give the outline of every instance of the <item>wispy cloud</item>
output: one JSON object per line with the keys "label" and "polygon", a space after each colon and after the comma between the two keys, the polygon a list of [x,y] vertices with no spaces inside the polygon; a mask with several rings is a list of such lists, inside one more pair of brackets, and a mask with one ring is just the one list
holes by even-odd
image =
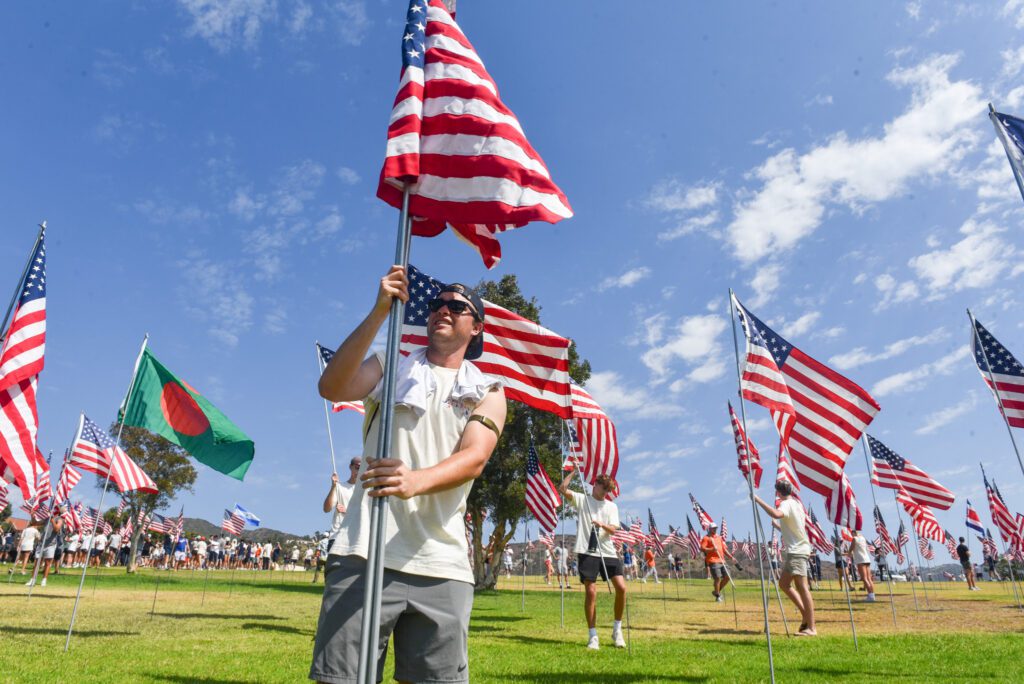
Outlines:
{"label": "wispy cloud", "polygon": [[871,394],[878,397],[920,390],[926,386],[935,376],[951,374],[955,369],[957,363],[970,356],[970,350],[965,346],[961,346],[954,351],[933,362],[927,363],[910,370],[890,375],[875,383],[871,390]]}
{"label": "wispy cloud", "polygon": [[631,287],[650,276],[651,270],[647,267],[641,266],[628,270],[620,275],[606,277],[597,287],[598,291],[603,291],[614,288],[626,288]]}
{"label": "wispy cloud", "polygon": [[241,46],[248,50],[256,47],[264,24],[275,20],[277,16],[275,0],[178,0],[179,4],[188,15],[192,22],[187,34],[200,37],[220,52],[226,52],[235,47]]}
{"label": "wispy cloud", "polygon": [[684,317],[671,326],[667,326],[667,318],[661,313],[645,320],[645,341],[650,348],[641,355],[641,361],[652,371],[654,384],[658,385],[670,380],[674,363],[681,360],[688,368],[688,372],[669,386],[674,391],[680,391],[687,383],[703,383],[716,379],[725,373],[726,367],[718,337],[727,329],[727,322],[722,316],[711,314]]}
{"label": "wispy cloud", "polygon": [[873,353],[867,351],[865,347],[858,347],[848,352],[833,356],[829,359],[829,363],[842,370],[852,369],[862,365],[892,358],[918,346],[932,344],[949,339],[949,334],[945,329],[940,327],[925,335],[904,338],[886,345],[882,351]]}
{"label": "wispy cloud", "polygon": [[182,298],[187,312],[198,320],[206,324],[208,333],[227,347],[235,347],[239,342],[240,336],[252,327],[254,299],[236,275],[236,268],[230,264],[211,260],[199,253],[192,253],[178,264],[186,276],[186,283],[182,288]]}
{"label": "wispy cloud", "polygon": [[657,396],[645,388],[630,384],[616,371],[602,371],[592,374],[585,387],[608,414],[614,419],[618,414],[626,418],[643,419],[655,419],[677,417],[683,414],[682,408],[669,402],[662,396]]}
{"label": "wispy cloud", "polygon": [[922,435],[931,433],[947,425],[957,418],[971,411],[977,405],[977,394],[973,389],[963,401],[930,414],[926,416],[923,424],[915,430],[915,434]]}
{"label": "wispy cloud", "polygon": [[937,249],[913,258],[908,262],[921,280],[925,281],[932,299],[940,299],[953,292],[958,292],[966,289],[990,287],[1005,275],[1015,276],[1024,271],[1016,248],[1001,236],[1007,230],[989,220],[978,220],[971,218],[962,225],[959,232],[966,237],[944,249]]}

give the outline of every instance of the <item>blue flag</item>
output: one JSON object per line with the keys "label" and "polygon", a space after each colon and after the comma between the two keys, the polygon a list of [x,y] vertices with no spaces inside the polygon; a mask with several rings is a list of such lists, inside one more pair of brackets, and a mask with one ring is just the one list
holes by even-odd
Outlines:
{"label": "blue flag", "polygon": [[1024,120],[995,111],[990,103],[990,111],[989,115],[995,127],[998,136],[1004,148],[1016,181],[1019,190],[1024,198]]}
{"label": "blue flag", "polygon": [[246,522],[256,527],[260,527],[260,519],[255,515],[243,507],[236,503],[235,508],[235,513],[246,520]]}

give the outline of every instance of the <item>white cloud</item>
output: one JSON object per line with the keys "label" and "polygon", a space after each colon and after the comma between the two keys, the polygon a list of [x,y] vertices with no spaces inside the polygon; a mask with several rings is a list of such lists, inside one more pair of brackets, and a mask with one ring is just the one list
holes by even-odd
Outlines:
{"label": "white cloud", "polygon": [[856,212],[903,193],[910,182],[950,172],[966,153],[978,134],[971,128],[983,106],[979,87],[967,81],[950,81],[949,74],[959,59],[954,55],[938,55],[912,67],[894,69],[887,77],[894,85],[911,87],[911,104],[903,113],[885,125],[883,136],[852,139],[843,131],[834,135],[825,143],[801,155],[792,149],[783,150],[752,171],[751,176],[762,183],[760,188],[736,206],[733,220],[726,234],[736,256],[747,263],[790,249],[818,228],[829,205],[844,206]]}
{"label": "white cloud", "polygon": [[667,403],[663,395],[655,395],[642,387],[631,386],[616,371],[603,371],[592,374],[586,385],[588,391],[614,421],[617,414],[628,418],[643,419],[667,418],[682,415],[682,409],[675,405]]}
{"label": "white cloud", "polygon": [[758,308],[766,304],[772,299],[780,284],[782,265],[776,262],[759,267],[751,281],[750,285],[754,293],[749,305],[754,308]]}
{"label": "white cloud", "polygon": [[1005,4],[1002,11],[1002,15],[1009,17],[1015,20],[1015,24],[1017,28],[1024,28],[1024,0],[1008,0]]}
{"label": "white cloud", "polygon": [[957,418],[971,411],[977,405],[977,394],[972,390],[969,394],[963,401],[930,414],[926,416],[923,425],[915,430],[915,434],[922,435],[931,433],[948,424]]}
{"label": "white cloud", "polygon": [[137,68],[126,61],[116,52],[109,50],[102,49],[97,51],[97,55],[92,64],[92,76],[102,85],[109,89],[115,89],[125,84],[136,72]]}
{"label": "white cloud", "polygon": [[792,338],[800,336],[808,332],[818,320],[821,315],[819,311],[811,311],[802,315],[793,321],[783,320],[780,327],[784,336]]}
{"label": "white cloud", "polygon": [[225,52],[238,45],[252,50],[257,44],[263,25],[276,19],[276,3],[272,0],[179,0],[179,3],[192,19],[192,24],[188,31],[189,35],[199,36],[220,52]]}
{"label": "white cloud", "polygon": [[240,279],[236,277],[237,268],[226,263],[212,261],[199,254],[192,254],[189,259],[180,261],[178,266],[185,272],[187,285],[182,292],[187,313],[208,325],[208,333],[228,347],[236,347],[242,334],[252,327],[253,307],[254,299],[246,290]]}
{"label": "white cloud", "polygon": [[[647,328],[647,340],[650,348],[641,356],[641,361],[654,373],[654,384],[660,384],[667,381],[674,361],[679,360],[693,367],[686,376],[687,380],[697,383],[707,382],[723,375],[727,367],[722,360],[724,356],[717,338],[727,327],[726,320],[718,315],[708,314],[685,317],[681,319],[670,329],[666,331],[664,318],[658,318],[658,324]],[[685,386],[676,381],[674,392]]]}
{"label": "white cloud", "polygon": [[287,331],[288,313],[287,307],[282,302],[273,302],[264,315],[264,329],[271,334],[280,334]]}
{"label": "white cloud", "polygon": [[631,450],[636,448],[640,444],[642,440],[640,432],[636,431],[632,431],[619,440],[619,448],[625,450]]}
{"label": "white cloud", "polygon": [[143,199],[135,202],[133,208],[151,222],[158,225],[165,225],[172,224],[179,226],[207,220],[209,216],[207,212],[193,205],[179,205],[166,200]]}
{"label": "white cloud", "polygon": [[624,501],[654,502],[664,500],[665,496],[670,493],[685,487],[687,483],[673,476],[668,483],[657,486],[643,485],[632,487],[624,487],[622,496],[619,498]]}
{"label": "white cloud", "polygon": [[666,215],[667,219],[673,222],[674,226],[658,234],[658,241],[669,241],[712,226],[719,220],[719,212],[712,208],[718,203],[721,186],[720,182],[703,182],[693,185],[685,185],[676,179],[668,179],[660,182],[654,187],[644,203],[649,208]]}
{"label": "white cloud", "polygon": [[814,105],[823,106],[829,106],[833,104],[833,96],[829,94],[817,94],[805,104],[808,106]]}
{"label": "white cloud", "polygon": [[1024,269],[1017,255],[1017,249],[1000,236],[1007,230],[988,220],[979,220],[972,218],[965,222],[959,230],[965,237],[946,249],[939,249],[910,259],[909,264],[920,279],[925,280],[932,299],[942,298],[949,293],[971,288],[982,288],[991,286],[1004,275],[1015,276]]}
{"label": "white cloud", "polygon": [[949,339],[949,333],[943,328],[938,328],[925,335],[908,337],[896,341],[885,346],[882,352],[870,353],[863,347],[858,347],[848,352],[832,356],[829,360],[829,364],[843,370],[855,368],[862,365],[892,358],[901,354],[915,347],[935,343]]}
{"label": "white cloud", "polygon": [[313,15],[313,10],[311,6],[303,0],[297,0],[294,10],[288,24],[288,29],[290,33],[298,35],[303,33],[309,25]]}
{"label": "white cloud", "polygon": [[1013,49],[1004,50],[1001,54],[1003,61],[1002,76],[1008,78],[1012,78],[1018,75],[1024,66],[1024,46]]}
{"label": "white cloud", "polygon": [[597,287],[598,291],[603,291],[612,288],[622,288],[631,287],[640,281],[646,278],[650,275],[651,271],[648,267],[638,267],[629,270],[618,276],[611,276],[604,279]]}
{"label": "white cloud", "polygon": [[361,0],[338,0],[335,5],[335,9],[339,16],[339,32],[344,42],[350,45],[357,46],[361,44],[366,33],[372,25],[372,21],[368,18],[365,1]]}
{"label": "white cloud", "polygon": [[264,206],[263,202],[252,197],[247,190],[238,189],[235,196],[228,206],[229,211],[247,221],[251,221]]}
{"label": "white cloud", "polygon": [[679,224],[674,227],[661,232],[657,236],[658,241],[670,241],[685,236],[702,229],[705,229],[715,224],[719,220],[720,216],[718,211],[712,211],[706,214],[690,217],[681,220]]}
{"label": "white cloud", "polygon": [[950,375],[954,370],[957,363],[970,356],[970,350],[965,346],[961,346],[953,352],[942,357],[936,361],[924,364],[913,369],[888,376],[875,383],[871,390],[872,395],[878,397],[920,390],[927,385],[932,378],[939,375]]}
{"label": "white cloud", "polygon": [[913,0],[905,5],[906,12],[909,17],[915,20],[919,20],[921,15],[922,3],[920,0]]}
{"label": "white cloud", "polygon": [[342,166],[337,169],[336,174],[339,179],[346,185],[354,185],[360,182],[361,177],[355,170],[348,167]]}
{"label": "white cloud", "polygon": [[876,310],[883,310],[895,304],[916,300],[920,294],[917,284],[912,281],[899,282],[895,277],[887,273],[876,277],[874,281],[875,288],[882,296],[876,306]]}

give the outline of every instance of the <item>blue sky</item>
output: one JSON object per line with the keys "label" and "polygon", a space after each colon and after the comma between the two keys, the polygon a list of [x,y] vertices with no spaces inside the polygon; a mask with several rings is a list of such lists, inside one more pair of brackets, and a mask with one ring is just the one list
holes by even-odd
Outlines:
{"label": "blue sky", "polygon": [[[543,324],[575,340],[596,371],[589,387],[619,426],[624,513],[652,508],[662,528],[683,523],[689,491],[740,534],[751,527],[724,406],[736,387],[726,295],[730,285],[754,312],[812,355],[842,370],[874,394],[883,407],[870,432],[945,482],[961,498],[939,521],[961,534],[965,495],[988,517],[977,461],[984,461],[1015,510],[1024,509],[1024,483],[996,409],[967,353],[967,305],[1011,350],[1024,355],[1024,335],[1015,292],[1021,285],[1021,199],[985,113],[987,101],[1012,114],[1024,111],[1024,1],[978,6],[939,2],[722,8],[672,2],[620,3],[464,2],[458,18],[577,214],[557,226],[533,225],[504,236],[502,265],[487,274],[475,255],[450,236],[413,242],[413,263],[440,279],[467,281],[515,272],[524,291],[543,303]],[[1,266],[12,289],[40,219],[49,220],[48,357],[39,392],[40,444],[59,454],[70,441],[80,409],[100,424],[112,420],[144,331],[156,356],[208,396],[256,440],[256,460],[243,484],[201,467],[195,495],[182,497],[187,515],[215,519],[236,500],[279,528],[303,533],[326,526],[318,507],[330,476],[326,432],[315,385],[314,339],[333,346],[362,318],[392,254],[396,213],[374,197],[398,71],[404,2],[184,0],[176,3],[31,4],[14,8],[0,27],[0,79],[6,102],[0,132]],[[774,432],[762,408],[747,406],[754,439],[768,462],[763,496],[774,475]],[[340,460],[358,451],[358,419],[345,413],[332,418]],[[869,513],[871,500],[862,453],[856,451],[847,467],[862,509]],[[882,509],[894,527],[895,505],[883,494]]]}

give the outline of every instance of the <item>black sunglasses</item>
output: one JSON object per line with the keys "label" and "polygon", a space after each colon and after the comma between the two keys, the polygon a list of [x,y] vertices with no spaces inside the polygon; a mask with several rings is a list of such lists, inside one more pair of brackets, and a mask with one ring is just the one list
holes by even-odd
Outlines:
{"label": "black sunglasses", "polygon": [[447,307],[450,312],[454,315],[461,315],[467,312],[471,313],[475,317],[477,317],[477,313],[469,302],[458,300],[447,300],[436,298],[428,302],[428,308],[432,313],[436,313],[442,308]]}

